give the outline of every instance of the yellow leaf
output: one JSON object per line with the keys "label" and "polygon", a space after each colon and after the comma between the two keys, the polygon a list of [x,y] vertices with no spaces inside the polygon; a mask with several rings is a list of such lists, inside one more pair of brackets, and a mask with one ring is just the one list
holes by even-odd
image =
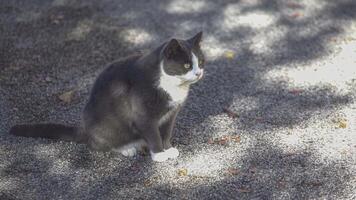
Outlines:
{"label": "yellow leaf", "polygon": [[233,59],[235,55],[234,52],[230,51],[226,51],[228,52],[225,52],[224,56],[228,59]]}
{"label": "yellow leaf", "polygon": [[59,96],[58,98],[65,103],[70,103],[73,99],[74,95],[74,91],[72,89],[71,91],[65,92],[60,95]]}
{"label": "yellow leaf", "polygon": [[188,170],[184,168],[178,170],[178,175],[181,176],[187,176],[188,172]]}
{"label": "yellow leaf", "polygon": [[228,168],[227,172],[229,172],[227,173],[231,175],[235,175],[239,174],[239,170],[236,168]]}
{"label": "yellow leaf", "polygon": [[346,128],[347,126],[347,121],[345,119],[341,119],[340,121],[339,119],[338,126],[340,128]]}
{"label": "yellow leaf", "polygon": [[334,125],[338,128],[346,128],[347,126],[347,119],[343,118],[336,118],[331,121],[336,124]]}

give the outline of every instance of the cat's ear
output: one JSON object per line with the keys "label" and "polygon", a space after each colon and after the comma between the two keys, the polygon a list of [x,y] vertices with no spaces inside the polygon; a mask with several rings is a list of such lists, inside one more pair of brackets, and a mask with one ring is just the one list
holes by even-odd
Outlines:
{"label": "cat's ear", "polygon": [[170,58],[177,54],[178,53],[183,51],[183,49],[179,41],[178,40],[173,38],[173,39],[170,40],[165,47],[164,52],[163,50],[164,56],[167,56],[165,57]]}
{"label": "cat's ear", "polygon": [[201,30],[200,32],[196,34],[196,35],[189,39],[188,40],[189,43],[192,44],[193,47],[199,47],[202,40],[203,33]]}

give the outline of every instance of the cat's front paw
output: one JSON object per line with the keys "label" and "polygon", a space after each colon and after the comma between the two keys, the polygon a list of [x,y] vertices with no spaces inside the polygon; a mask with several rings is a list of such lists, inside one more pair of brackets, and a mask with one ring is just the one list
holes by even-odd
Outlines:
{"label": "cat's front paw", "polygon": [[132,157],[136,155],[137,153],[137,152],[136,148],[132,147],[132,148],[123,149],[119,152],[126,157]]}
{"label": "cat's front paw", "polygon": [[179,152],[178,149],[177,149],[173,147],[170,148],[166,150],[165,151],[165,152],[169,158],[173,158],[173,159],[178,157],[179,156]]}
{"label": "cat's front paw", "polygon": [[165,152],[161,152],[155,153],[151,151],[150,153],[153,161],[159,162],[163,162],[167,160],[168,160],[169,157],[167,153]]}

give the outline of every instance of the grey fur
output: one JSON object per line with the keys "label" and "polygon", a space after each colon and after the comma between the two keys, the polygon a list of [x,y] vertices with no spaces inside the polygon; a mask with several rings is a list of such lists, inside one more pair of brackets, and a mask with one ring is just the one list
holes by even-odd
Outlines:
{"label": "grey fur", "polygon": [[[56,129],[57,136],[51,139],[64,139],[61,135],[66,136],[65,139],[86,143],[93,149],[103,151],[117,149],[131,143],[139,141],[143,139],[152,153],[161,152],[172,147],[171,142],[172,132],[176,117],[181,107],[184,102],[172,105],[170,95],[159,86],[161,71],[160,64],[162,60],[166,63],[164,66],[164,71],[171,76],[184,74],[191,70],[183,67],[184,63],[191,62],[191,57],[192,51],[201,61],[199,67],[203,67],[204,57],[199,45],[202,35],[201,31],[192,38],[185,40],[173,39],[163,44],[151,52],[145,55],[139,54],[117,61],[108,66],[99,76],[95,82],[89,100],[84,109],[82,123],[79,128],[71,129],[51,124],[47,125],[17,125],[11,129],[10,133],[15,135],[31,137],[48,137],[43,133],[39,134],[37,130],[52,132],[54,126]],[[57,132],[70,130],[71,133],[60,133]],[[181,87],[189,87],[189,83]],[[67,137],[72,133],[73,137]]]}

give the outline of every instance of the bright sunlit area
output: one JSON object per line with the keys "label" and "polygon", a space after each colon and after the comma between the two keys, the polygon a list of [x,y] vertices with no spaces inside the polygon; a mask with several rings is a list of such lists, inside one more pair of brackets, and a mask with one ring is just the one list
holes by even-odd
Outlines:
{"label": "bright sunlit area", "polygon": [[356,199],[356,0],[327,1],[323,0],[169,0],[165,1],[155,0],[46,0],[0,0],[0,199],[203,199]]}

